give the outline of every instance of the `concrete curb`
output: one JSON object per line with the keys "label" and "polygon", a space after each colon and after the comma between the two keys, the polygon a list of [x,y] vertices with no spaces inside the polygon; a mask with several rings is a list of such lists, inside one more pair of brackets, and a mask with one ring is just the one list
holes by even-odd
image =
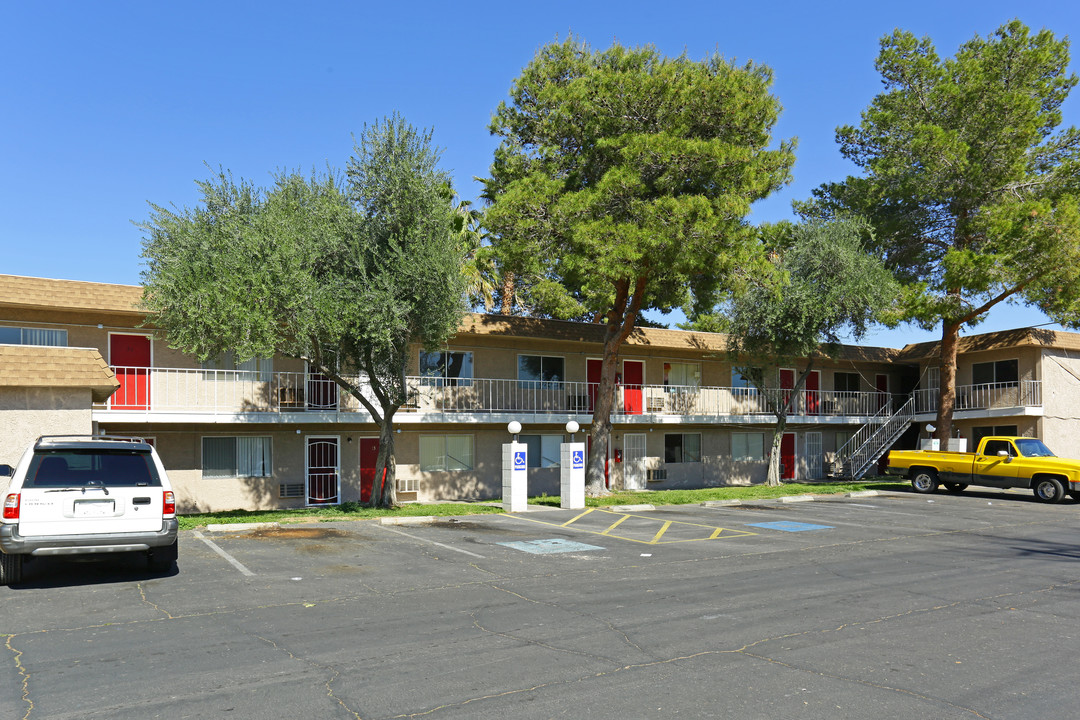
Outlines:
{"label": "concrete curb", "polygon": [[276,522],[258,522],[254,523],[223,523],[206,525],[203,529],[206,532],[214,533],[247,531],[265,529],[275,529],[280,527],[280,523]]}
{"label": "concrete curb", "polygon": [[846,494],[845,497],[855,498],[868,497],[877,497],[880,493],[876,490],[864,490],[862,491],[853,491]]}
{"label": "concrete curb", "polygon": [[630,512],[655,511],[656,507],[651,504],[639,504],[635,505],[621,505],[611,506],[602,509],[609,509],[616,512]]}
{"label": "concrete curb", "polygon": [[742,501],[738,499],[731,499],[729,500],[723,500],[705,501],[701,503],[701,506],[706,508],[719,507],[737,506],[742,504]]}
{"label": "concrete curb", "polygon": [[377,520],[379,525],[399,526],[415,526],[433,524],[436,519],[434,516],[405,516],[403,517],[381,517]]}
{"label": "concrete curb", "polygon": [[812,495],[799,495],[795,496],[783,496],[776,499],[782,503],[809,502],[816,500],[816,496]]}

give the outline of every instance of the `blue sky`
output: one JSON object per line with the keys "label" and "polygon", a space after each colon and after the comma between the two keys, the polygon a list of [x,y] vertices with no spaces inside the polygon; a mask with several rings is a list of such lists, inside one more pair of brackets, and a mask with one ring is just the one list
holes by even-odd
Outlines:
{"label": "blue sky", "polygon": [[[976,34],[984,36],[1011,18],[1075,38],[1080,31],[1080,3],[1059,0],[872,3],[868,2],[595,2],[499,3],[231,2],[6,2],[0,8],[0,273],[131,284],[139,283],[142,232],[131,223],[148,218],[148,202],[191,206],[198,201],[194,180],[208,177],[207,163],[265,185],[276,169],[343,167],[352,151],[352,134],[397,109],[414,125],[431,128],[462,197],[473,200],[479,191],[473,177],[486,175],[495,142],[486,129],[491,115],[537,47],[571,32],[595,46],[652,44],[667,54],[699,58],[715,50],[730,58],[767,63],[775,72],[774,91],[785,107],[775,137],[799,137],[793,184],[755,207],[753,221],[790,218],[790,203],[823,182],[842,178],[854,170],[839,154],[833,133],[837,124],[854,123],[881,86],[873,67],[880,37],[898,27],[931,37],[944,57]],[[1047,322],[1038,311],[1013,307],[994,312],[979,331]],[[936,338],[938,333],[906,328],[875,333],[864,342],[892,346]],[[1080,125],[1080,88],[1065,106],[1065,124]],[[1074,46],[1072,71],[1080,74],[1080,49]]]}

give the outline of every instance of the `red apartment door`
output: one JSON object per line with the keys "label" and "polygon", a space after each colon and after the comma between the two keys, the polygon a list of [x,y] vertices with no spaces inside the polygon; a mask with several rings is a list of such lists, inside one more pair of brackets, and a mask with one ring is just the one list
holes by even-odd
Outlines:
{"label": "red apartment door", "polygon": [[820,375],[819,371],[811,371],[804,384],[804,396],[806,399],[806,414],[813,415],[819,414],[820,410]]}
{"label": "red apartment door", "polygon": [[602,361],[599,359],[587,359],[586,364],[586,378],[588,393],[588,412],[593,413],[602,371]]}
{"label": "red apartment door", "polygon": [[144,335],[111,334],[109,338],[110,364],[114,367],[120,386],[111,398],[110,407],[115,410],[148,410],[150,403],[149,370],[151,363],[151,339]]}
{"label": "red apartment door", "polygon": [[796,475],[796,438],[794,433],[783,433],[781,444],[781,479],[786,480],[794,480]]}
{"label": "red apartment door", "polygon": [[889,390],[888,375],[884,374],[876,374],[876,389],[878,393],[878,409],[880,410],[886,407],[889,399]]}
{"label": "red apartment door", "polygon": [[[794,389],[795,381],[795,370],[785,368],[779,370],[779,386],[782,391],[790,391]],[[790,396],[790,392],[782,392],[780,401],[786,403]]]}
{"label": "red apartment door", "polygon": [[380,442],[378,438],[361,438],[359,442],[360,448],[360,496],[361,502],[369,502],[371,498],[376,472],[378,454]]}
{"label": "red apartment door", "polygon": [[628,414],[639,415],[643,413],[643,397],[644,361],[625,360],[623,364],[623,382],[624,412]]}

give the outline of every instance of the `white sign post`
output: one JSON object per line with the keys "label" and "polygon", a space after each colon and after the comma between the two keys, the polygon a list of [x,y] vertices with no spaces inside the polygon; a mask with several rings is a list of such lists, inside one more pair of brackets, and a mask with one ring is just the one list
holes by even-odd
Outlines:
{"label": "white sign post", "polygon": [[561,443],[561,489],[560,493],[561,507],[565,509],[583,509],[585,505],[585,443]]}
{"label": "white sign post", "polygon": [[503,509],[509,512],[525,512],[527,508],[528,489],[527,462],[527,444],[517,442],[517,435],[520,431],[520,423],[513,422],[508,425],[508,429],[514,436],[514,441],[502,445],[503,453],[502,462],[503,468],[502,503]]}

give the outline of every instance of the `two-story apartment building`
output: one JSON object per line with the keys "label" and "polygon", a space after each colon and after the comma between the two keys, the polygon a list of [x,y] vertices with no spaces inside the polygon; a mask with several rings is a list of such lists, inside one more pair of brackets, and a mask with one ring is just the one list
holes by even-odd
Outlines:
{"label": "two-story apartment building", "polygon": [[[138,287],[0,275],[0,428],[18,428],[0,448],[0,462],[12,463],[32,436],[62,432],[100,432],[151,438],[169,469],[183,511],[316,505],[363,499],[373,482],[378,430],[361,405],[295,358],[259,358],[240,363],[228,356],[203,364],[176,349],[144,322]],[[401,500],[494,498],[500,493],[500,445],[509,440],[506,423],[517,419],[530,450],[530,494],[558,493],[558,444],[566,440],[565,423],[572,418],[587,433],[599,377],[602,328],[596,325],[488,315],[468,315],[451,343],[436,352],[413,350],[409,402],[396,416],[397,488]],[[622,352],[611,445],[606,451],[611,485],[643,489],[753,483],[764,478],[773,420],[760,393],[746,382],[727,353],[723,335],[642,327],[631,336]],[[896,349],[846,346],[836,361],[819,361],[797,400],[781,450],[785,478],[821,478],[836,467],[834,461],[892,419],[890,442],[906,430],[902,443],[914,445],[921,424],[934,417],[936,343]],[[1080,335],[1026,330],[964,338],[956,427],[968,436],[1009,430],[1042,437],[1062,453],[1080,453],[1080,441],[1072,440],[1080,365],[1070,358],[1080,347]],[[794,386],[795,368],[779,368],[774,381],[780,390]],[[61,408],[71,408],[64,423],[56,419]],[[56,359],[62,355],[81,369],[65,366]]]}

